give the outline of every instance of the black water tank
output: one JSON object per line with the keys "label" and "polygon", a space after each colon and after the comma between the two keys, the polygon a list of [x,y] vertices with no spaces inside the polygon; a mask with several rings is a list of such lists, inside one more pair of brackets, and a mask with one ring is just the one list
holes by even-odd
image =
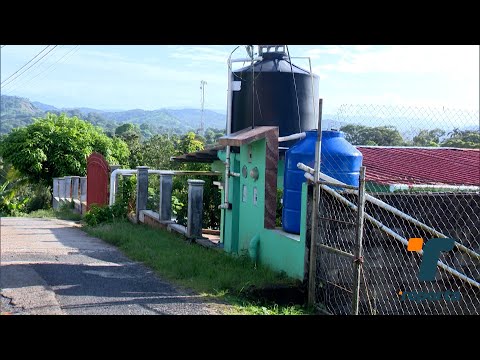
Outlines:
{"label": "black water tank", "polygon": [[[310,72],[292,64],[285,52],[269,52],[262,54],[263,60],[241,69],[234,71],[232,80],[236,82],[233,87],[232,120],[231,132],[235,132],[253,126],[279,126],[279,136],[285,136],[317,128],[317,120],[313,108],[315,103],[315,111],[318,115],[318,97],[319,77],[313,74],[313,95],[312,91],[312,77]],[[291,147],[297,140],[281,143],[280,146]]]}

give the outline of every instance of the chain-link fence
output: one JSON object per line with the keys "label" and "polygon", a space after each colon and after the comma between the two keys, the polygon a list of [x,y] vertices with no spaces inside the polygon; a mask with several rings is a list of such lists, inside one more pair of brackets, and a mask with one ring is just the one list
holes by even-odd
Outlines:
{"label": "chain-link fence", "polygon": [[[363,235],[363,257],[355,257],[357,234],[357,211],[352,208],[358,203],[358,192],[330,186],[319,190],[316,277],[316,304],[331,314],[351,314],[355,288],[354,263],[361,263],[359,309],[359,314],[480,314],[480,137],[478,112],[443,109],[377,106],[369,105],[360,106],[346,105],[340,108],[334,120],[325,119],[323,128],[343,130],[346,139],[360,151],[366,171],[366,196]],[[453,250],[435,252],[439,260],[433,281],[418,279],[421,266],[427,247],[430,258],[434,246],[426,245],[438,238],[454,239]],[[322,167],[322,172],[339,179],[346,179],[352,159],[326,149],[322,155],[322,162],[336,169]],[[411,251],[407,250],[410,238],[423,238],[423,252],[421,244]],[[322,152],[325,145],[322,139]]]}

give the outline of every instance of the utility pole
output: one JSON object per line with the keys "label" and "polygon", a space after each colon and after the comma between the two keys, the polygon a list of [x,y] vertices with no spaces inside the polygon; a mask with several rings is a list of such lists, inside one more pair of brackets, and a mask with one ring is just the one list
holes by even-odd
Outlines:
{"label": "utility pole", "polygon": [[201,113],[200,130],[199,132],[203,137],[204,133],[204,112],[205,92],[205,86],[207,83],[206,81],[202,80],[200,81],[201,99]]}

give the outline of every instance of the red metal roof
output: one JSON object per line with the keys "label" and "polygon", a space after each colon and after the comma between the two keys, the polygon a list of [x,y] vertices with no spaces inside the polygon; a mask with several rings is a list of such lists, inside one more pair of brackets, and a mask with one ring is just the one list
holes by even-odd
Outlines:
{"label": "red metal roof", "polygon": [[422,184],[474,185],[480,187],[480,149],[429,148],[358,146],[358,150],[363,154],[363,164],[366,168],[366,180],[382,184],[405,184],[409,185]]}

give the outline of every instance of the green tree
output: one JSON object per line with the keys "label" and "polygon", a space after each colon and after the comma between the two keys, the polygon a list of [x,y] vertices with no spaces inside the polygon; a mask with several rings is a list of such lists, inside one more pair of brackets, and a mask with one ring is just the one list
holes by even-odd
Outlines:
{"label": "green tree", "polygon": [[141,132],[138,126],[130,123],[126,123],[115,128],[115,135],[125,142],[128,146],[130,153],[128,160],[128,167],[134,170],[136,166],[141,166],[145,165],[143,157],[145,153],[142,148],[141,137]]}
{"label": "green tree", "polygon": [[371,127],[360,125],[349,124],[340,128],[341,131],[345,132],[345,136],[346,140],[355,145],[365,145],[388,146],[400,146],[405,145],[405,141],[397,129],[393,126],[387,126]]}
{"label": "green tree", "polygon": [[149,139],[144,142],[142,150],[143,154],[143,164],[152,168],[161,170],[166,169],[172,169],[173,164],[170,160],[171,157],[177,155],[177,152],[174,145],[178,142],[178,137],[174,136],[170,137],[164,134],[162,135],[156,135]]}
{"label": "green tree", "polygon": [[206,143],[204,144],[208,145],[206,146],[215,144],[221,136],[225,135],[225,131],[211,128],[207,128],[207,129],[205,132],[205,137]]}
{"label": "green tree", "polygon": [[480,131],[466,130],[462,131],[457,128],[450,133],[448,138],[444,140],[441,144],[442,147],[447,147],[468,148],[473,148],[477,149],[480,148]]}
{"label": "green tree", "polygon": [[415,146],[434,147],[438,147],[440,143],[440,138],[445,135],[445,131],[441,129],[437,128],[436,129],[430,130],[420,130],[418,134],[413,138],[413,145]]}
{"label": "green tree", "polygon": [[58,115],[49,113],[43,118],[36,118],[32,124],[26,127],[14,129],[9,135],[4,138],[0,144],[0,154],[5,162],[11,163],[22,175],[27,177],[30,182],[50,185],[54,177],[73,175],[83,176],[86,172],[86,159],[93,152],[98,152],[104,155],[109,163],[125,164],[128,160],[129,152],[127,145],[119,139],[112,139],[106,136],[100,128],[95,127],[89,123],[76,117],[68,117],[64,114]]}
{"label": "green tree", "polygon": [[[221,200],[219,189],[213,183],[217,178],[210,176],[199,176],[195,178],[205,181],[203,203],[203,227],[207,227],[215,229],[219,229],[220,217],[220,211],[218,210]],[[193,177],[189,176],[175,176],[173,184],[173,193],[177,201],[185,205],[177,211],[177,221],[182,224],[186,223],[188,197],[187,191],[188,187],[187,183],[187,179]],[[202,142],[202,138],[192,132],[189,132],[176,142],[176,149],[177,155],[199,151],[204,149],[204,142]],[[180,163],[174,167],[179,170],[202,171],[210,171],[210,164],[200,163]]]}
{"label": "green tree", "polygon": [[138,125],[133,124],[129,123],[125,123],[125,124],[118,126],[115,130],[115,135],[121,137],[136,135],[140,138],[141,136],[141,131]]}

